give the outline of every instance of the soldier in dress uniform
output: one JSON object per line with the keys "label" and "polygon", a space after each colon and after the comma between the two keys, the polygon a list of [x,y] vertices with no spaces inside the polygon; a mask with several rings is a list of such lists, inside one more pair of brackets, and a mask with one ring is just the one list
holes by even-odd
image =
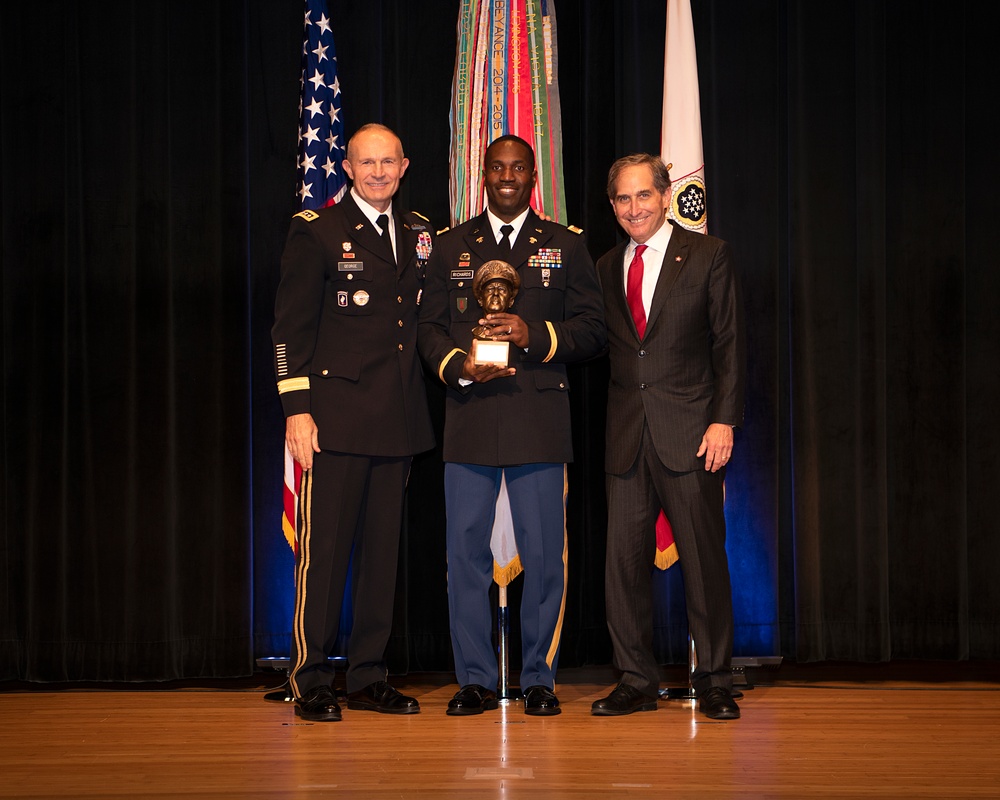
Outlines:
{"label": "soldier in dress uniform", "polygon": [[[602,353],[606,343],[601,292],[582,231],[540,219],[528,206],[536,178],[534,154],[529,144],[515,135],[495,139],[486,151],[484,177],[488,204],[485,213],[438,237],[430,262],[419,324],[419,349],[428,366],[447,386],[444,445],[450,626],[459,690],[449,703],[448,715],[478,714],[497,707],[498,661],[491,642],[492,620],[489,592],[494,568],[490,545],[497,495],[505,477],[517,549],[525,572],[521,610],[522,664],[520,679],[527,714],[550,715],[561,712],[554,687],[566,592],[566,463],[573,459],[566,364]],[[515,268],[521,282],[512,306],[505,312],[483,312],[473,293],[473,280],[479,266],[494,260],[505,261]],[[509,364],[477,363],[471,353],[474,326],[490,326],[493,340],[509,342]]]}
{"label": "soldier in dress uniform", "polygon": [[402,695],[386,682],[385,650],[390,632],[404,494],[412,456],[433,447],[434,440],[416,343],[418,311],[426,264],[432,248],[431,226],[424,217],[395,208],[392,199],[408,166],[399,138],[385,126],[370,124],[359,129],[350,140],[343,166],[354,186],[341,203],[326,209],[300,212],[293,218],[283,256],[272,333],[278,389],[286,419],[286,444],[304,470],[300,494],[299,535],[290,681],[298,716],[313,721],[340,721],[341,711],[331,687],[334,672],[327,662],[338,636],[338,626],[348,567],[353,563],[354,617],[348,650],[347,708],[405,715],[419,711],[418,700]]}

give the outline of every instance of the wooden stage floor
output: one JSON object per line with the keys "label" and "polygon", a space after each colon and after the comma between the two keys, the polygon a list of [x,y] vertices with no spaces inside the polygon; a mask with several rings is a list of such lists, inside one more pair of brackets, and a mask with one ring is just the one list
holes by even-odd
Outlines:
{"label": "wooden stage floor", "polygon": [[[399,689],[420,698],[422,714],[400,717],[345,710],[342,723],[305,723],[295,717],[290,704],[263,700],[265,692],[281,687],[283,675],[262,673],[251,679],[141,687],[0,685],[0,798],[297,798],[461,800],[496,798],[649,798],[715,800],[727,798],[1000,798],[1000,676],[994,664],[783,666],[756,678],[741,702],[742,720],[716,723],[695,712],[689,701],[660,701],[658,712],[599,719],[589,714],[591,701],[603,696],[615,680],[609,669],[562,670],[558,690],[564,710],[557,718],[527,718],[517,702],[477,717],[447,718],[444,708],[457,687],[449,674],[412,675],[392,680]],[[665,672],[665,679],[683,687],[684,669]]]}

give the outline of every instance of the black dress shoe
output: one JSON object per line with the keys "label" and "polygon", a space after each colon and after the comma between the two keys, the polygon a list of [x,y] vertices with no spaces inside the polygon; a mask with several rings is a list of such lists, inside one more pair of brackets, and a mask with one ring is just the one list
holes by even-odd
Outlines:
{"label": "black dress shoe", "polygon": [[699,697],[699,711],[712,719],[726,720],[731,719],[736,719],[740,717],[740,710],[730,691],[724,687],[712,686]]}
{"label": "black dress shoe", "polygon": [[306,692],[302,697],[295,700],[295,713],[304,720],[321,722],[330,721],[342,721],[341,710],[330,687],[322,684]]}
{"label": "black dress shoe", "polygon": [[657,697],[644,694],[633,686],[621,683],[606,697],[594,702],[592,706],[592,715],[607,716],[624,715],[639,711],[657,711]]}
{"label": "black dress shoe", "polygon": [[448,703],[447,714],[456,716],[480,714],[487,710],[498,709],[498,703],[495,692],[487,689],[480,685],[471,684],[462,687]]}
{"label": "black dress shoe", "polygon": [[561,710],[559,703],[554,691],[543,685],[530,686],[525,692],[524,699],[524,712],[529,715],[548,716],[560,714]]}
{"label": "black dress shoe", "polygon": [[411,714],[420,712],[419,703],[415,698],[403,695],[385,681],[377,681],[357,691],[349,693],[347,697],[347,705],[350,710],[366,710],[389,714]]}

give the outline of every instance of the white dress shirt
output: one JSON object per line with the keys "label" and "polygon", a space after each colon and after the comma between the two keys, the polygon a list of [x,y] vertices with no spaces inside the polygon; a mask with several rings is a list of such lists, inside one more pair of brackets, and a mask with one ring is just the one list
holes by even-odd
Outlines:
{"label": "white dress shirt", "polygon": [[[648,320],[652,300],[656,285],[673,228],[666,220],[663,224],[646,243],[647,247],[642,256],[643,263],[642,302]],[[626,249],[623,267],[623,286],[628,287],[628,271],[638,244],[631,239]]]}

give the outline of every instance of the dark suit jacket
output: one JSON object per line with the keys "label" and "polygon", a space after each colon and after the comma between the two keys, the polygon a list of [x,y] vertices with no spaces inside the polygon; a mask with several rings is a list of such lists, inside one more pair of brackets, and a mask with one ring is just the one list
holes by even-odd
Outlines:
{"label": "dark suit jacket", "polygon": [[[500,466],[534,463],[563,463],[573,460],[566,363],[589,358],[604,350],[605,336],[600,289],[583,235],[553,222],[543,221],[531,210],[519,233],[509,259],[520,275],[522,285],[510,311],[523,319],[529,327],[528,352],[511,345],[510,362],[518,374],[463,388],[459,382],[463,362],[472,342],[472,330],[483,314],[472,291],[472,274],[485,262],[501,257],[486,212],[439,237],[429,263],[419,328],[419,351],[432,371],[448,386],[443,453],[444,461]],[[538,251],[548,250],[548,259],[559,263],[541,264]]]}
{"label": "dark suit jacket", "polygon": [[669,469],[680,472],[703,468],[703,460],[695,457],[702,437],[711,422],[742,425],[745,381],[745,352],[744,323],[739,283],[733,268],[728,245],[716,237],[693,233],[674,226],[651,304],[644,338],[640,341],[625,298],[623,271],[627,241],[600,257],[597,267],[603,290],[610,351],[611,378],[609,388],[606,471],[612,474],[624,474],[636,459],[644,421],[648,424],[659,458]]}
{"label": "dark suit jacket", "polygon": [[390,250],[349,193],[340,204],[314,212],[302,212],[293,218],[284,251],[272,332],[278,386],[285,415],[311,412],[318,428],[320,446],[327,451],[390,457],[410,455],[430,449],[434,443],[421,366],[416,349],[418,305],[424,267],[417,254],[418,235],[431,233],[428,221],[416,214],[399,212],[393,205],[399,266]]}

